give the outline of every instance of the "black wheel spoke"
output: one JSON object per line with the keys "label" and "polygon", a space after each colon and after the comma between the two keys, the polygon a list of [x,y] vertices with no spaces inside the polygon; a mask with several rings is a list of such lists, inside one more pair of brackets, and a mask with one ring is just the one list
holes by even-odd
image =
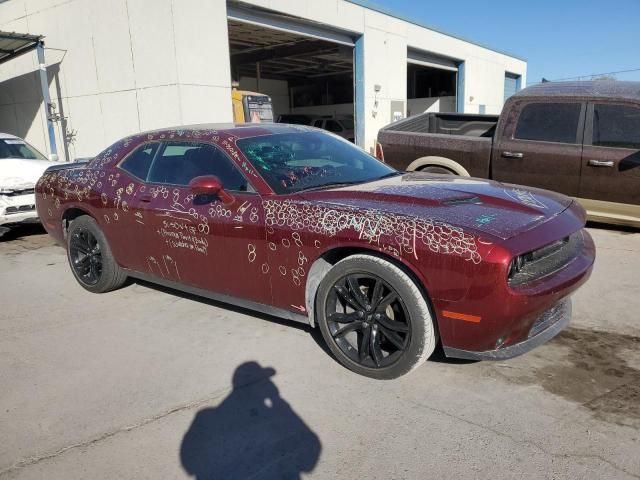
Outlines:
{"label": "black wheel spoke", "polygon": [[361,328],[362,328],[362,322],[353,322],[337,330],[333,335],[334,338],[340,338],[344,336],[350,332],[355,331]]}
{"label": "black wheel spoke", "polygon": [[379,311],[384,311],[389,305],[395,301],[398,297],[397,293],[394,291],[389,292],[384,298],[383,297],[375,308]]}
{"label": "black wheel spoke", "polygon": [[378,279],[376,279],[374,287],[372,291],[371,300],[371,304],[373,309],[377,308],[377,307],[382,299],[383,289],[383,282]]}
{"label": "black wheel spoke", "polygon": [[359,348],[359,357],[361,362],[365,360],[370,354],[371,329],[372,330],[371,326],[367,326],[369,327],[363,328],[362,335]]}
{"label": "black wheel spoke", "polygon": [[403,339],[396,333],[386,328],[381,325],[380,329],[386,338],[399,350],[404,350],[405,348]]}
{"label": "black wheel spoke", "polygon": [[340,297],[345,302],[355,310],[359,310],[362,308],[355,299],[353,299],[348,290],[341,286],[337,285],[334,288]]}
{"label": "black wheel spoke", "polygon": [[329,315],[328,318],[329,321],[339,323],[350,323],[356,321],[361,320],[362,316],[361,312],[343,313],[336,312]]}
{"label": "black wheel spoke", "polygon": [[405,324],[401,322],[390,319],[387,315],[383,314],[378,318],[378,323],[382,326],[389,330],[397,332],[402,332],[404,333],[409,331],[409,327]]}
{"label": "black wheel spoke", "polygon": [[79,258],[75,260],[75,264],[78,266],[83,266],[87,264],[90,260],[92,258],[88,255],[87,255],[82,258]]}
{"label": "black wheel spoke", "polygon": [[383,355],[382,351],[380,347],[380,337],[379,332],[377,328],[373,328],[371,334],[370,345],[370,349],[371,355],[378,368],[380,366],[383,359]]}
{"label": "black wheel spoke", "polygon": [[359,285],[356,276],[348,276],[347,279],[347,283],[351,292],[352,297],[358,304],[360,309],[368,309],[369,303],[367,299],[362,292]]}

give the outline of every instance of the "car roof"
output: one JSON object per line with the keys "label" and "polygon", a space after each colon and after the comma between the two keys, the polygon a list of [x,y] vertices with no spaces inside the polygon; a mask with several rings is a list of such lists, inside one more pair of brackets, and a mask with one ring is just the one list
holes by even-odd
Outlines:
{"label": "car roof", "polygon": [[209,132],[214,131],[234,136],[238,138],[246,138],[276,134],[284,134],[317,131],[317,129],[309,126],[303,125],[280,123],[243,123],[239,124],[229,123],[208,123],[202,124],[189,125],[158,129],[151,131],[143,132],[139,135],[154,133],[159,133],[181,131],[189,131],[194,132],[201,131],[205,131]]}
{"label": "car roof", "polygon": [[583,81],[545,82],[528,87],[515,94],[514,97],[559,97],[582,98],[611,98],[635,100],[640,100],[640,82],[636,81],[595,80],[593,81]]}
{"label": "car roof", "polygon": [[6,133],[0,132],[0,139],[19,139],[21,138],[14,135]]}

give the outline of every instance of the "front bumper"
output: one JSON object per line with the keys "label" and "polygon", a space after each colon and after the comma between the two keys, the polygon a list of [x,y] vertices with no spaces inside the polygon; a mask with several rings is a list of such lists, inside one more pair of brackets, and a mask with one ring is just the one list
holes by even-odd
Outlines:
{"label": "front bumper", "polygon": [[552,339],[568,326],[571,319],[572,307],[571,300],[567,298],[558,303],[538,317],[531,328],[527,339],[517,343],[501,348],[479,352],[453,348],[449,347],[443,347],[446,356],[450,357],[475,360],[501,360],[515,357],[528,352]]}
{"label": "front bumper", "polygon": [[32,193],[22,195],[0,195],[0,225],[27,223],[38,222],[38,216],[35,203],[35,195]]}

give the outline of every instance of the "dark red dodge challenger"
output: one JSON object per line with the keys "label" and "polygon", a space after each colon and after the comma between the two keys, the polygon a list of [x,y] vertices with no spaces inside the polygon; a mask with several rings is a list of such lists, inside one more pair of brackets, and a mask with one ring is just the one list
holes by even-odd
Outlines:
{"label": "dark red dodge challenger", "polygon": [[72,272],[84,289],[103,293],[123,285],[127,277],[135,277],[218,300],[318,326],[333,354],[350,370],[375,378],[396,378],[424,362],[440,340],[447,356],[476,359],[502,359],[521,354],[552,338],[568,324],[571,314],[570,294],[589,278],[595,255],[594,243],[584,228],[585,211],[571,199],[551,192],[483,180],[396,171],[339,137],[307,126],[249,125],[205,125],[155,131],[131,136],[111,146],[90,162],[49,168],[37,184],[37,210],[48,232],[66,245]]}

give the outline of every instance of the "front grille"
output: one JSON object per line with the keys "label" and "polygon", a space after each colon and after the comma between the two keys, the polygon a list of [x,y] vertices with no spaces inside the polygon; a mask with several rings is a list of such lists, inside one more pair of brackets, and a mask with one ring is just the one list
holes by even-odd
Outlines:
{"label": "front grille", "polygon": [[529,331],[528,338],[530,338],[535,336],[563,318],[568,314],[568,309],[570,306],[570,300],[565,300],[560,302],[544,313],[536,320]]}
{"label": "front grille", "polygon": [[568,237],[541,248],[517,257],[512,263],[508,281],[510,286],[517,286],[544,277],[561,269],[581,254],[584,247],[584,239],[582,231],[578,231]]}
{"label": "front grille", "polygon": [[11,206],[6,208],[5,211],[5,215],[8,215],[21,213],[26,212],[35,211],[36,207],[32,204],[33,205]]}
{"label": "front grille", "polygon": [[35,193],[35,189],[33,188],[27,188],[29,189],[13,190],[9,193],[4,193],[1,195],[11,197],[26,195]]}

